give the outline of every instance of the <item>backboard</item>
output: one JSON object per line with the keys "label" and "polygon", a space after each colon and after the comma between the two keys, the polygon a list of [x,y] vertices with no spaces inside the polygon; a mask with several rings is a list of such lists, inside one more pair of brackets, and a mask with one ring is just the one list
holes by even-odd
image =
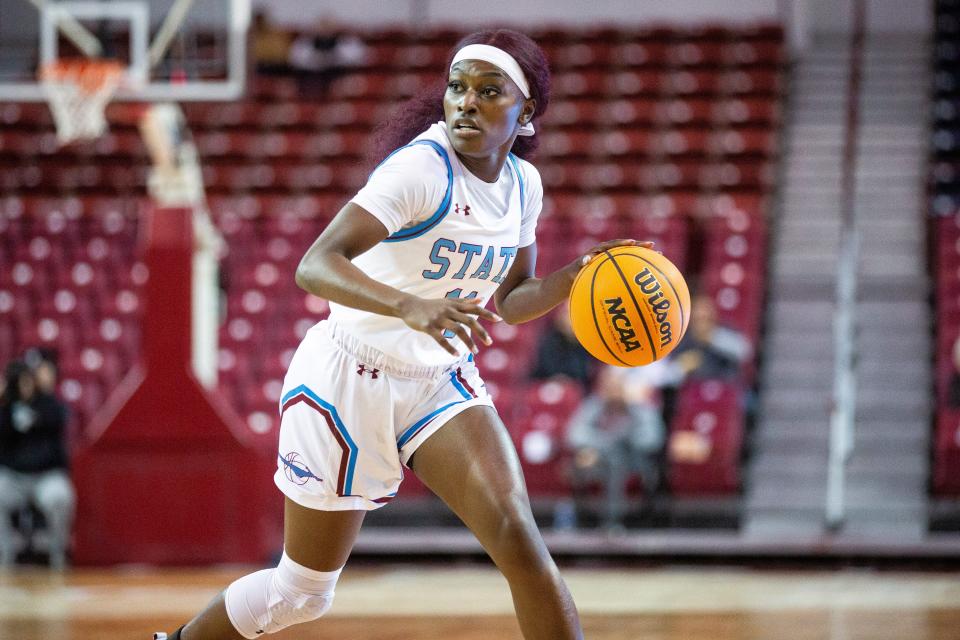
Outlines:
{"label": "backboard", "polygon": [[46,101],[46,97],[38,78],[38,69],[60,57],[76,57],[97,53],[106,58],[117,58],[126,68],[126,75],[113,100],[160,101],[212,101],[236,99],[243,93],[246,70],[246,40],[250,17],[250,0],[43,0],[0,0],[0,102]]}

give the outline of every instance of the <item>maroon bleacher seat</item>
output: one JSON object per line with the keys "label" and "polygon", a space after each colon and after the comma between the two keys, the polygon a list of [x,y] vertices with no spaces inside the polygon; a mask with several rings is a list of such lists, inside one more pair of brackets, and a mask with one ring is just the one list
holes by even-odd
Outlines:
{"label": "maroon bleacher seat", "polygon": [[668,482],[673,495],[729,495],[738,492],[740,484],[740,460],[743,436],[743,422],[742,391],[737,385],[714,380],[688,382],[680,391],[677,402],[677,412],[670,426]]}
{"label": "maroon bleacher seat", "polygon": [[960,496],[960,409],[951,409],[943,406],[938,413],[934,441],[934,455],[932,477],[932,487],[935,494],[943,496]]}
{"label": "maroon bleacher seat", "polygon": [[482,377],[495,383],[508,385],[518,383],[526,374],[529,354],[513,353],[495,344],[489,347],[482,348],[475,358]]}
{"label": "maroon bleacher seat", "polygon": [[580,402],[582,394],[580,386],[573,382],[548,381],[529,385],[523,391],[525,406],[521,407],[522,411],[515,411],[511,431],[521,461],[529,492],[538,495],[562,495],[570,493],[570,482],[565,469],[566,464],[564,436],[569,418]]}

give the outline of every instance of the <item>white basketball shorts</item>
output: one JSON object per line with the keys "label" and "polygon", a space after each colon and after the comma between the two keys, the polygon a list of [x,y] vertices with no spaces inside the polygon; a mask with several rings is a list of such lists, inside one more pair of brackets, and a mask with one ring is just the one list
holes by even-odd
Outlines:
{"label": "white basketball shorts", "polygon": [[321,510],[372,510],[384,505],[395,496],[403,477],[403,469],[418,446],[455,416],[471,406],[493,405],[470,355],[452,366],[422,367],[398,361],[363,343],[330,321],[324,321],[310,329],[296,351],[285,378],[280,404],[281,420],[278,465],[273,481],[286,496],[304,507]]}

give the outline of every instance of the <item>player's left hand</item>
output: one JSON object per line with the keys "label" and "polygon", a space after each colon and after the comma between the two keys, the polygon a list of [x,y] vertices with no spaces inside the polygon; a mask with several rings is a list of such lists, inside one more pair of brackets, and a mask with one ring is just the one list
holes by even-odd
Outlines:
{"label": "player's left hand", "polygon": [[620,246],[636,246],[649,249],[654,248],[654,242],[650,241],[639,241],[632,239],[616,239],[603,242],[595,246],[578,258],[575,263],[579,269],[589,263],[592,258],[601,253]]}
{"label": "player's left hand", "polygon": [[614,248],[622,246],[637,246],[650,249],[654,248],[654,243],[650,241],[638,241],[634,239],[614,239],[598,244],[561,269],[571,286],[582,268],[592,259],[597,255]]}

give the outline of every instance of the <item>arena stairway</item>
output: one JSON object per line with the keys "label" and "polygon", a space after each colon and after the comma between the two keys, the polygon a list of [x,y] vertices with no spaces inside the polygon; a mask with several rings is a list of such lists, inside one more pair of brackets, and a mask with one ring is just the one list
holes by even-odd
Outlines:
{"label": "arena stairway", "polygon": [[[918,536],[924,526],[929,378],[929,309],[925,303],[928,287],[924,273],[923,227],[918,219],[922,185],[924,126],[916,124],[916,115],[926,108],[926,46],[920,40],[870,40],[865,51],[856,183],[860,261],[857,274],[859,327],[855,447],[846,469],[846,533],[868,535],[882,526],[885,534]],[[833,329],[840,221],[841,169],[849,52],[846,40],[820,36],[811,54],[798,65],[791,90],[783,201],[775,230],[765,367],[761,374],[762,399],[751,464],[748,468],[747,535],[814,536],[823,530],[834,362]]]}
{"label": "arena stairway", "polygon": [[897,534],[902,539],[918,538],[925,533],[931,401],[931,310],[928,301],[930,286],[926,263],[926,235],[924,211],[928,121],[917,116],[929,109],[929,44],[922,35],[870,39],[866,51],[861,102],[861,124],[858,148],[857,198],[860,245],[858,274],[859,362],[855,448],[848,467],[848,532],[867,535],[882,529],[885,535]]}
{"label": "arena stairway", "polygon": [[843,117],[849,50],[842,40],[820,40],[811,48],[814,52],[796,65],[788,93],[784,148],[784,171],[779,214],[773,223],[770,284],[764,366],[760,378],[761,398],[747,477],[745,533],[761,535],[788,532],[798,535],[820,531],[824,503],[832,364],[831,336],[838,248]]}

